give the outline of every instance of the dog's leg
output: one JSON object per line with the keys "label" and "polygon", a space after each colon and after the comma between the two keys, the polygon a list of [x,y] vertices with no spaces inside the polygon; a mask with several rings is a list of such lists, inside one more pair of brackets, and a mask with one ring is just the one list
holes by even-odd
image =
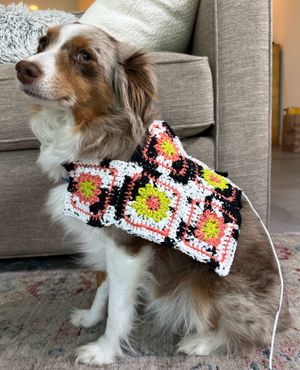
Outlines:
{"label": "dog's leg", "polygon": [[78,348],[76,362],[92,365],[98,365],[110,363],[114,361],[115,357],[122,354],[121,347],[121,342],[128,342],[128,336],[132,328],[135,311],[135,306],[137,299],[137,292],[143,274],[147,269],[151,253],[151,248],[143,248],[138,254],[133,256],[127,254],[125,248],[114,246],[112,245],[107,251],[107,262],[108,284],[109,295],[108,314],[106,329],[104,335],[94,342]]}
{"label": "dog's leg", "polygon": [[71,312],[70,321],[73,326],[78,327],[83,327],[88,328],[93,326],[105,318],[106,306],[108,295],[108,283],[105,274],[106,273],[102,273],[103,277],[102,284],[98,286],[94,300],[92,305],[90,309],[75,309]]}

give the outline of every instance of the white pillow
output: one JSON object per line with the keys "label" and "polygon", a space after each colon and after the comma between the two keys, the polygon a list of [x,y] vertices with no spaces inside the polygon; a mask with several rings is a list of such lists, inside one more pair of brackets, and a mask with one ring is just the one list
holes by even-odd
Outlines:
{"label": "white pillow", "polygon": [[162,51],[185,52],[188,46],[197,12],[199,0],[96,0],[88,9],[80,19],[80,22],[94,25],[102,28],[119,40],[128,42],[134,45],[150,51]]}

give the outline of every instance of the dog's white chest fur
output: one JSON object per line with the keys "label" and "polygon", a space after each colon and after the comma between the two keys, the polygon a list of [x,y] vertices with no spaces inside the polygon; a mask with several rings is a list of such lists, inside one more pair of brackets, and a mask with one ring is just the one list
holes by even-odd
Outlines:
{"label": "dog's white chest fur", "polygon": [[[66,172],[61,164],[65,162],[69,162],[77,159],[76,156],[79,151],[81,141],[79,135],[74,134],[74,119],[72,113],[66,109],[56,110],[52,108],[43,107],[41,110],[34,114],[30,122],[32,131],[41,143],[40,154],[39,153],[38,163],[41,168],[48,176],[52,180],[56,182],[60,181]],[[47,203],[47,209],[53,219],[64,225],[67,232],[70,237],[70,242],[75,242],[78,252],[84,252],[87,264],[97,270],[105,270],[105,248],[113,242],[102,229],[94,229],[75,220],[69,219],[63,215],[64,199],[66,192],[66,184],[62,184],[57,186],[50,191]]]}
{"label": "dog's white chest fur", "polygon": [[61,164],[75,159],[76,154],[78,153],[81,141],[81,137],[74,132],[74,127],[75,125],[72,113],[66,109],[56,109],[44,107],[32,116],[30,123],[32,131],[41,143],[40,154],[38,159],[38,163],[43,171],[55,182],[59,181],[65,172],[65,171]]}

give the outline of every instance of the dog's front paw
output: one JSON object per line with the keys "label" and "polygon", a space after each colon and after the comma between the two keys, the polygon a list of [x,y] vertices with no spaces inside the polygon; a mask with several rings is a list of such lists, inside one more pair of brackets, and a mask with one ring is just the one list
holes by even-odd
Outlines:
{"label": "dog's front paw", "polygon": [[70,315],[70,321],[72,325],[76,327],[80,327],[89,328],[95,325],[103,319],[102,314],[98,312],[96,313],[90,309],[78,309],[74,308]]}
{"label": "dog's front paw", "polygon": [[211,349],[208,341],[204,338],[199,338],[201,337],[191,335],[186,337],[182,338],[177,345],[177,352],[182,352],[188,355],[192,355],[205,356],[210,354]]}
{"label": "dog's front paw", "polygon": [[76,363],[78,363],[97,366],[97,365],[110,364],[115,360],[115,356],[111,348],[108,347],[100,338],[98,341],[89,343],[89,344],[77,348],[76,353]]}

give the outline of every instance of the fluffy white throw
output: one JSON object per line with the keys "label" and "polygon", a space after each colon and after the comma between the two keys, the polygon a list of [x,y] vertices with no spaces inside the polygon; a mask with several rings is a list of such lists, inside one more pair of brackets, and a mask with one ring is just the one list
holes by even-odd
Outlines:
{"label": "fluffy white throw", "polygon": [[63,23],[67,23],[75,21],[75,15],[61,11],[53,10],[30,11],[27,6],[22,3],[17,4],[13,4],[6,6],[0,5],[0,63],[14,63],[35,53],[37,48],[37,44],[39,37],[45,33],[48,27]]}

